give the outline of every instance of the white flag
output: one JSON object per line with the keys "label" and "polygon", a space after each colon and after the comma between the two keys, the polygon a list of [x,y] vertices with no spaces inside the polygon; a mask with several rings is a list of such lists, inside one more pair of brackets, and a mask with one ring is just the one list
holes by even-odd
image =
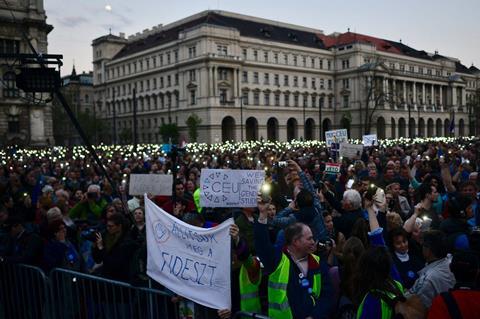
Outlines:
{"label": "white flag", "polygon": [[231,309],[231,285],[230,281],[231,267],[231,238],[229,234],[229,227],[234,223],[232,218],[213,228],[207,229],[189,225],[164,211],[156,205],[145,196],[147,245],[148,256],[147,261],[147,274],[152,278],[175,293],[202,305],[216,309]]}

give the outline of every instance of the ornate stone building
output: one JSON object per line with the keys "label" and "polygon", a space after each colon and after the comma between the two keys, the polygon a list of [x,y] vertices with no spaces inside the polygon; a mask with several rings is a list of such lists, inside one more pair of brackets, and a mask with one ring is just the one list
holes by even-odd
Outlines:
{"label": "ornate stone building", "polygon": [[164,26],[160,25],[129,37],[108,35],[93,40],[94,88],[98,109],[106,121],[112,121],[114,107],[119,130],[131,130],[133,123],[133,107],[137,106],[138,136],[140,142],[160,142],[159,128],[163,123],[176,122],[183,135],[187,135],[186,119],[192,114],[197,114],[202,120],[199,130],[199,141],[216,142],[224,140],[265,139],[280,140],[324,138],[324,131],[336,128],[348,128],[351,137],[359,137],[366,132],[376,132],[380,137],[435,136],[450,135],[452,129],[456,135],[474,134],[476,122],[471,101],[480,86],[479,69],[465,67],[456,59],[415,49],[401,43],[349,32],[326,35],[320,30],[222,11],[206,11]]}
{"label": "ornate stone building", "polygon": [[[0,145],[16,144],[25,145],[44,145],[53,142],[52,119],[51,105],[44,102],[50,95],[42,94],[27,94],[16,87],[14,71],[15,59],[0,59],[0,77],[2,81],[0,88]],[[7,6],[4,1],[0,1],[0,53],[32,53],[23,35],[27,35],[37,52],[47,53],[47,35],[54,28],[46,22],[46,16],[42,0],[18,0],[16,1],[9,1]]]}

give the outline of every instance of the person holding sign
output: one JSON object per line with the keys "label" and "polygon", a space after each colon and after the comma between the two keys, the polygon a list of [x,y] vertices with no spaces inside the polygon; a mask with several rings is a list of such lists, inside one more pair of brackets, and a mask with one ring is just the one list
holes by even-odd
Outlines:
{"label": "person holding sign", "polygon": [[317,245],[309,226],[299,222],[289,225],[285,230],[285,246],[281,249],[275,249],[270,241],[267,222],[268,218],[268,207],[266,203],[259,202],[259,217],[254,226],[255,236],[255,245],[257,254],[264,266],[264,272],[268,274],[268,314],[271,318],[288,319],[298,318],[307,319],[328,318],[331,307],[331,296],[333,291],[328,274],[328,265],[313,253],[317,250]]}

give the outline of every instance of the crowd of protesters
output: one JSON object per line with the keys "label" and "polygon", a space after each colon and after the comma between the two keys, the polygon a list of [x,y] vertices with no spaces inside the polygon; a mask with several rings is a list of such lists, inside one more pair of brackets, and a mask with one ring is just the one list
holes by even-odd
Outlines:
{"label": "crowd of protesters", "polygon": [[[128,179],[130,174],[175,174],[172,197],[152,196],[152,200],[167,212],[190,224],[202,227],[213,227],[233,215],[236,226],[232,227],[232,309],[219,310],[218,316],[225,318],[240,310],[266,314],[273,318],[392,318],[400,313],[406,318],[475,318],[480,312],[479,296],[480,214],[480,140],[471,138],[447,139],[386,140],[377,146],[365,147],[361,155],[353,159],[343,158],[320,142],[269,143],[265,142],[228,143],[215,145],[191,144],[185,149],[174,149],[166,152],[154,145],[145,145],[138,148],[101,146],[96,149],[110,179],[106,177],[84,148],[53,148],[38,150],[7,148],[0,155],[0,262],[30,264],[48,271],[57,267],[89,273],[142,286],[149,280],[146,274],[147,251],[144,203],[142,196],[128,196]],[[203,168],[244,169],[265,169],[267,187],[262,187],[256,208],[216,209],[201,207],[199,200],[200,173]],[[326,162],[342,162],[339,173],[325,173]],[[173,296],[171,301],[177,301],[181,296]]]}

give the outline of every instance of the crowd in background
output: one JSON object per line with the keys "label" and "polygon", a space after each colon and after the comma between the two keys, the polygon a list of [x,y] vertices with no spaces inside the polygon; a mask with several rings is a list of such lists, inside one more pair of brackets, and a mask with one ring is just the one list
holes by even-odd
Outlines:
{"label": "crowd in background", "polygon": [[[241,309],[268,314],[273,318],[390,318],[399,313],[414,313],[420,318],[454,318],[451,311],[458,311],[465,318],[474,318],[480,307],[471,301],[479,297],[480,212],[479,202],[480,140],[459,138],[385,141],[376,146],[366,147],[358,158],[343,158],[320,142],[271,143],[267,142],[228,143],[215,145],[193,144],[181,149],[163,150],[156,146],[143,145],[140,149],[100,146],[97,151],[109,180],[84,148],[19,149],[12,147],[0,152],[0,262],[36,265],[47,272],[57,267],[89,273],[142,286],[147,284],[146,265],[147,253],[144,203],[142,196],[128,196],[128,181],[130,174],[174,174],[173,196],[151,196],[152,200],[167,212],[190,224],[202,227],[213,227],[233,215],[238,229],[232,229],[232,309],[220,311],[218,315],[224,318]],[[245,169],[265,169],[266,177],[256,208],[216,209],[201,207],[198,192],[202,168]],[[325,173],[326,164],[334,161],[342,163],[339,173]],[[244,298],[246,289],[256,289],[258,301]],[[274,305],[286,302],[286,306],[277,313]],[[280,274],[285,268],[290,275]]]}

